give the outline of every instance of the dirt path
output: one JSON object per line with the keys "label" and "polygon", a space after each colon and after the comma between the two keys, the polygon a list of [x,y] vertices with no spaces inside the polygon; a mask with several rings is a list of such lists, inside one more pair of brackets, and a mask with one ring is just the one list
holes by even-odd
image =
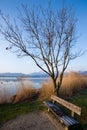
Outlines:
{"label": "dirt path", "polygon": [[28,114],[26,114],[19,116],[16,118],[9,121],[2,125],[2,128],[1,126],[0,130],[63,130],[59,124],[58,126],[58,122],[55,121],[57,120],[52,119],[52,118],[48,113],[42,112],[38,111],[40,112],[32,112]]}

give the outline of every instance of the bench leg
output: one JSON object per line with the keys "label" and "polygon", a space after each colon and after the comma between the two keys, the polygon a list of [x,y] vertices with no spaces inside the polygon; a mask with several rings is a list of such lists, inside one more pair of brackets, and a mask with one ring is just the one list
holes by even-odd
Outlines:
{"label": "bench leg", "polygon": [[68,130],[68,127],[65,126],[65,130]]}
{"label": "bench leg", "polygon": [[72,110],[71,115],[73,118],[74,116],[74,112]]}
{"label": "bench leg", "polygon": [[50,111],[48,107],[48,113]]}

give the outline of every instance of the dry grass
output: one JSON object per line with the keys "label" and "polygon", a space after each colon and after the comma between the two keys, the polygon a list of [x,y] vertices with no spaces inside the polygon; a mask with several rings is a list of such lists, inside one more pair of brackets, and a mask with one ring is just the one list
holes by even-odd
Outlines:
{"label": "dry grass", "polygon": [[[82,90],[82,89],[87,88],[87,76],[84,76],[79,74],[75,72],[70,72],[69,74],[64,76],[62,84],[60,91],[60,96],[63,97],[69,97],[75,94],[76,93],[77,93]],[[43,83],[40,91],[40,97],[43,99],[49,98],[52,93],[53,95],[53,84],[51,79],[49,79],[48,83]]]}
{"label": "dry grass", "polygon": [[[23,79],[19,79],[20,81],[20,85],[18,86],[18,90],[16,94],[9,98],[10,97],[6,94],[7,92],[7,90],[5,88],[1,90],[0,88],[0,104],[4,103],[8,103],[12,102],[14,103],[26,100],[33,100],[39,98],[41,100],[50,99],[51,94],[53,94],[53,84],[51,79],[48,80],[48,82],[43,82],[40,89],[31,88],[33,87],[31,86],[30,82],[27,82],[26,85]],[[75,94],[76,93],[80,93],[78,92],[85,88],[87,88],[87,76],[79,75],[79,74],[75,72],[72,72],[64,76],[62,84],[60,91],[60,96],[63,97],[69,97]]]}
{"label": "dry grass", "polygon": [[0,89],[0,104],[10,103],[8,102],[10,102],[10,98],[7,94],[7,92],[6,88],[2,88],[4,89]]}
{"label": "dry grass", "polygon": [[25,81],[21,78],[17,79],[19,80],[19,86],[17,86],[17,90],[16,94],[11,96],[11,98],[7,93],[7,92],[6,88],[4,88],[0,89],[0,104],[11,103],[15,103],[20,102],[26,100],[33,100],[37,98],[38,98],[39,94],[39,90],[32,87],[30,82],[26,82],[25,84]]}
{"label": "dry grass", "polygon": [[39,92],[35,89],[31,87],[21,87],[18,91],[16,95],[14,97],[13,103],[14,101],[14,103],[26,100],[33,100],[38,93]]}
{"label": "dry grass", "polygon": [[5,93],[6,94],[4,87],[1,91],[0,89],[0,104],[5,103],[6,103],[6,99],[7,100]]}
{"label": "dry grass", "polygon": [[53,95],[53,84],[50,78],[47,83],[45,82],[43,82],[40,90],[40,98],[41,100],[45,99],[49,99],[51,95],[52,93]]}
{"label": "dry grass", "polygon": [[75,72],[71,72],[66,76],[64,76],[62,84],[60,91],[60,95],[62,96],[69,97],[77,93],[82,90],[82,89],[87,88],[87,77],[86,77]]}
{"label": "dry grass", "polygon": [[26,100],[32,100],[37,97],[38,93],[38,90],[33,88],[29,82],[28,82],[25,84],[23,80],[24,79],[20,79],[20,85],[18,86],[18,90],[16,94],[16,96],[15,94],[12,98],[12,102],[14,102],[14,103]]}

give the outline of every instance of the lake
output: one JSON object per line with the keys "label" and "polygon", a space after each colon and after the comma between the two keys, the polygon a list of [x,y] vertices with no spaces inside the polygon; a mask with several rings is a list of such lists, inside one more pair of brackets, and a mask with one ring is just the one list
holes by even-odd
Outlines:
{"label": "lake", "polygon": [[4,91],[8,94],[12,95],[16,93],[17,90],[20,85],[21,81],[24,85],[26,85],[30,84],[33,88],[40,88],[42,83],[45,82],[47,82],[47,77],[45,78],[41,78],[33,77],[35,78],[30,78],[26,77],[28,78],[24,77],[23,78],[11,77],[0,77],[0,93],[4,93],[1,91]]}

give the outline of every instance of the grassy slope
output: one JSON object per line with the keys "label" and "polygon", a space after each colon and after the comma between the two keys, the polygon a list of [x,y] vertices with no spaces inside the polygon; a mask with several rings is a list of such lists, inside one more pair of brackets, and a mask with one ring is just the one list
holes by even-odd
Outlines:
{"label": "grassy slope", "polygon": [[78,118],[78,119],[81,123],[84,129],[85,130],[87,130],[87,89],[83,90],[80,92],[80,93],[73,97],[69,99],[69,101],[81,107],[82,109],[82,111],[81,116],[76,117]]}
{"label": "grassy slope", "polygon": [[[15,104],[8,104],[0,105],[0,123],[2,123],[10,119],[14,118],[19,115],[22,114],[37,110],[44,110],[44,107],[42,101],[41,101],[35,100],[37,101],[27,102],[29,101]],[[73,97],[69,99],[69,101],[81,107],[82,109],[82,113],[80,117],[79,116],[77,117],[80,122],[82,123],[84,130],[87,130],[87,89],[84,90],[80,92],[80,93]]]}

